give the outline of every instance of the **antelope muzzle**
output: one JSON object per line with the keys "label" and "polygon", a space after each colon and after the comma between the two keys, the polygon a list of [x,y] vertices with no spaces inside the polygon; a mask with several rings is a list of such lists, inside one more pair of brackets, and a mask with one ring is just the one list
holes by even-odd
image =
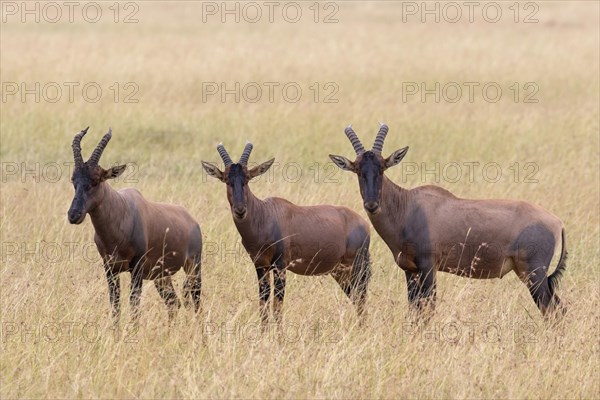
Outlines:
{"label": "antelope muzzle", "polygon": [[245,217],[246,213],[246,207],[242,205],[232,206],[233,213],[236,219],[242,219]]}
{"label": "antelope muzzle", "polygon": [[379,202],[377,201],[366,201],[368,202],[364,202],[364,207],[369,213],[376,214],[379,209]]}
{"label": "antelope muzzle", "polygon": [[67,213],[68,219],[71,224],[80,224],[84,221],[86,213],[83,206],[83,199],[79,196],[76,195],[73,200],[71,205]]}

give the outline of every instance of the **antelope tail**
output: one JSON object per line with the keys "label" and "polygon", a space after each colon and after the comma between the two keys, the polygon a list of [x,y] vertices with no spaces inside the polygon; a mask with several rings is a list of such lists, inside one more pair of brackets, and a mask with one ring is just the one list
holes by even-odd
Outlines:
{"label": "antelope tail", "polygon": [[568,254],[566,247],[565,229],[563,227],[561,235],[562,241],[562,246],[561,255],[556,268],[554,272],[548,276],[548,283],[551,294],[553,296],[561,278],[566,269],[566,262]]}

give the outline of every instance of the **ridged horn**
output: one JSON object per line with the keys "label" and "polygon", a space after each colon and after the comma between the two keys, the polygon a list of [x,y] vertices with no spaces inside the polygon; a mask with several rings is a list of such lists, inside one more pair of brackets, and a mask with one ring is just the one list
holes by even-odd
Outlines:
{"label": "ridged horn", "polygon": [[345,129],[345,133],[349,140],[350,140],[353,147],[357,155],[361,154],[365,152],[365,150],[361,142],[352,128],[351,124]]}
{"label": "ridged horn", "polygon": [[389,129],[387,125],[383,123],[380,123],[380,127],[379,132],[378,132],[373,146],[372,151],[376,153],[381,154],[383,147],[384,141]]}
{"label": "ridged horn", "polygon": [[89,128],[89,126],[88,126],[79,133],[75,135],[75,136],[72,143],[72,147],[75,164],[76,167],[80,167],[84,165],[84,161],[81,154],[81,141],[87,132]]}
{"label": "ridged horn", "polygon": [[243,165],[247,165],[249,158],[250,155],[253,148],[253,145],[248,141],[247,141],[243,152],[239,160],[239,164]]}
{"label": "ridged horn", "polygon": [[103,137],[93,152],[91,156],[88,161],[89,164],[94,166],[98,165],[101,156],[112,136],[112,130],[110,127],[109,130]]}
{"label": "ridged horn", "polygon": [[219,143],[217,147],[217,150],[224,163],[225,167],[227,167],[234,163],[233,162],[227,152],[222,143]]}

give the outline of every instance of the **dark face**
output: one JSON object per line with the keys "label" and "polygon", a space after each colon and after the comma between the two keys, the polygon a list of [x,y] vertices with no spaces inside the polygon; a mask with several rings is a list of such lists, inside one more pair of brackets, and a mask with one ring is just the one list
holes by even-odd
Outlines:
{"label": "dark face", "polygon": [[83,222],[87,213],[98,205],[98,187],[101,182],[102,170],[99,166],[92,167],[85,165],[75,169],[72,178],[72,182],[75,190],[75,194],[68,212],[68,219],[71,224],[79,224]]}
{"label": "dark face", "polygon": [[377,213],[380,207],[381,195],[383,182],[384,164],[383,158],[371,151],[366,151],[356,164],[356,172],[358,176],[360,190],[363,200],[364,208],[371,213]]}
{"label": "dark face", "polygon": [[373,145],[372,150],[368,151],[364,151],[364,147],[350,126],[345,130],[346,135],[353,145],[357,157],[354,162],[345,157],[337,155],[330,154],[329,157],[337,166],[343,170],[356,173],[359,180],[359,185],[364,207],[368,213],[373,215],[380,212],[384,177],[384,171],[400,163],[408,151],[408,146],[394,151],[388,158],[383,158],[381,154],[384,140],[388,130],[387,125],[382,124]]}
{"label": "dark face", "polygon": [[[223,182],[227,185],[227,195],[231,208],[232,213],[235,220],[242,220],[246,218],[248,201],[250,194],[248,187],[248,183],[255,177],[263,174],[270,168],[274,161],[274,158],[267,161],[253,168],[248,169],[245,163],[232,163],[228,156],[225,160],[227,167],[222,171],[214,164],[208,162],[202,161],[202,165],[207,174]],[[226,155],[224,148],[223,153]]]}
{"label": "dark face", "polygon": [[247,212],[247,191],[249,178],[243,166],[239,164],[232,164],[226,174],[225,182],[227,185],[227,193],[228,199],[231,205],[233,216],[237,219],[244,219]]}

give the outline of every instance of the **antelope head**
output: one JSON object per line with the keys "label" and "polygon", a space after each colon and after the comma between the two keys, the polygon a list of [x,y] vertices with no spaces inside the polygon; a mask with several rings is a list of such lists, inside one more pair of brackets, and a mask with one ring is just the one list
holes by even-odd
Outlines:
{"label": "antelope head", "polygon": [[75,136],[73,140],[72,146],[75,164],[73,172],[72,181],[75,190],[75,194],[68,212],[68,219],[71,224],[79,224],[83,222],[87,213],[93,210],[99,205],[102,200],[101,190],[99,190],[100,184],[108,179],[115,178],[122,174],[126,168],[126,164],[113,167],[109,169],[105,169],[98,165],[99,160],[112,135],[111,129],[104,136],[93,152],[88,161],[84,162],[81,154],[81,141],[90,127],[87,127]]}
{"label": "antelope head", "polygon": [[270,168],[274,161],[273,158],[255,167],[248,169],[247,165],[253,145],[248,141],[238,163],[233,163],[222,143],[217,146],[217,150],[224,164],[224,170],[222,171],[214,164],[208,162],[202,161],[202,165],[207,174],[220,180],[227,185],[227,195],[231,208],[235,220],[243,220],[246,216],[247,212],[248,200],[250,193],[248,186],[248,182],[255,177],[263,174]]}
{"label": "antelope head", "polygon": [[345,133],[352,144],[357,156],[354,162],[342,156],[336,155],[328,155],[338,167],[344,170],[354,172],[358,176],[360,191],[366,211],[371,214],[377,214],[380,210],[383,182],[383,175],[385,170],[400,163],[408,151],[408,146],[393,152],[389,157],[385,158],[381,154],[385,138],[389,129],[387,125],[381,124],[373,146],[371,150],[366,151],[350,124],[345,130]]}

